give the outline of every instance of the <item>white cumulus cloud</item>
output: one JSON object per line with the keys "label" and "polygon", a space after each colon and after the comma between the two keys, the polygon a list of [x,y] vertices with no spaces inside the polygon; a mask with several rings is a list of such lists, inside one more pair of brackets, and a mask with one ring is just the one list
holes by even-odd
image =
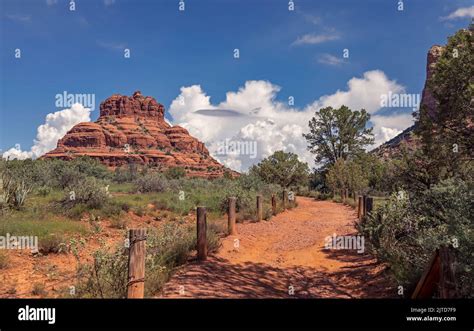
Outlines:
{"label": "white cumulus cloud", "polygon": [[81,122],[90,122],[90,117],[91,109],[87,108],[77,102],[69,108],[48,114],[45,119],[45,123],[41,125],[37,129],[37,135],[33,145],[30,151],[22,151],[19,144],[3,153],[1,157],[8,159],[17,159],[36,158],[50,151],[56,147],[58,140],[64,136],[73,126]]}
{"label": "white cumulus cloud", "polygon": [[[213,156],[226,165],[238,171],[244,171],[254,164],[278,150],[296,153],[302,161],[308,162],[312,167],[314,156],[307,151],[307,144],[302,134],[308,131],[308,123],[316,111],[326,106],[339,107],[344,104],[355,110],[363,108],[373,115],[371,122],[374,127],[375,141],[379,143],[390,139],[412,123],[410,114],[392,115],[375,115],[381,109],[380,96],[383,94],[404,92],[404,87],[388,77],[380,70],[364,72],[363,77],[355,77],[349,80],[345,90],[339,90],[330,95],[324,95],[302,109],[291,107],[286,103],[277,100],[277,95],[281,88],[267,81],[248,81],[236,91],[227,91],[225,101],[212,105],[210,96],[206,95],[201,86],[197,85],[181,88],[181,93],[171,104],[169,111],[173,118],[173,122],[188,129],[191,134],[204,142]],[[256,156],[246,152],[221,154],[219,151],[225,141],[245,144],[249,142],[254,143],[257,148]],[[212,110],[212,116],[207,115],[203,110]],[[230,110],[234,116],[225,116]]]}
{"label": "white cumulus cloud", "polygon": [[404,92],[404,87],[400,85],[395,81],[388,79],[384,72],[379,70],[366,71],[361,78],[355,77],[349,80],[348,84],[348,89],[343,91],[339,90],[332,94],[323,96],[311,105],[314,110],[330,106],[336,108],[345,105],[352,109],[359,109],[363,108],[368,112],[372,114],[381,109],[381,95],[386,94],[390,91],[393,93],[400,93]]}
{"label": "white cumulus cloud", "polygon": [[374,148],[389,140],[393,138],[404,130],[414,124],[414,119],[411,113],[399,113],[401,114],[381,115],[371,115],[371,121],[373,124],[374,141],[375,140],[373,147]]}

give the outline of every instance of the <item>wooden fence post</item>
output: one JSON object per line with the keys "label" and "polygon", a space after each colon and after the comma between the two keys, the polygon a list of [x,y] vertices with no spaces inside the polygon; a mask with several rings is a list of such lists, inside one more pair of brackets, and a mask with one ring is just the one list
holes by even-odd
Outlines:
{"label": "wooden fence post", "polygon": [[287,190],[283,190],[283,194],[282,199],[283,210],[285,210],[287,206],[288,202],[288,194]]}
{"label": "wooden fence post", "polygon": [[454,263],[454,253],[450,247],[443,246],[439,248],[440,266],[439,294],[442,299],[448,299],[457,298],[456,281],[453,267]]}
{"label": "wooden fence post", "polygon": [[228,234],[231,235],[235,235],[236,233],[236,197],[230,197],[228,201]]}
{"label": "wooden fence post", "polygon": [[262,197],[261,195],[257,195],[257,201],[256,199],[257,207],[257,221],[262,221],[263,217]]}
{"label": "wooden fence post", "polygon": [[367,197],[368,196],[364,195],[362,197],[362,217],[365,217],[366,215],[366,203]]}
{"label": "wooden fence post", "polygon": [[360,220],[362,216],[363,208],[363,198],[364,197],[360,196],[358,198],[358,219]]}
{"label": "wooden fence post", "polygon": [[370,212],[371,214],[373,207],[373,198],[371,197],[367,197],[366,200],[366,204],[364,210],[365,208],[365,213],[366,217]]}
{"label": "wooden fence post", "polygon": [[272,214],[275,215],[277,214],[277,210],[276,201],[275,194],[272,194],[271,202],[272,204]]}
{"label": "wooden fence post", "polygon": [[207,257],[207,241],[206,234],[207,228],[206,211],[206,207],[197,207],[197,257],[199,261],[204,261]]}
{"label": "wooden fence post", "polygon": [[451,247],[443,246],[437,249],[419,280],[415,289],[411,296],[412,299],[428,299],[433,297],[437,292],[440,298],[449,299],[458,298],[455,276],[453,266],[455,262],[454,253]]}
{"label": "wooden fence post", "polygon": [[146,229],[131,229],[129,232],[129,246],[130,244],[129,253],[128,274],[127,293],[127,298],[144,298],[145,265],[146,249]]}

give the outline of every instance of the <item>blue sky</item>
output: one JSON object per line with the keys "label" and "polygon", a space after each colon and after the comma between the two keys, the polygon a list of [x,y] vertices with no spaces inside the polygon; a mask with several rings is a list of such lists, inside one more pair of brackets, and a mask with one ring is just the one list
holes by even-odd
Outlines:
{"label": "blue sky", "polygon": [[[76,0],[76,11],[69,11],[69,0],[0,0],[1,57],[0,148],[3,152],[19,142],[26,151],[32,146],[39,126],[44,123],[46,114],[61,110],[55,107],[55,95],[62,92],[95,94],[96,101],[95,110],[90,114],[92,121],[98,117],[99,102],[114,93],[130,95],[136,90],[154,97],[168,109],[174,99],[180,95],[180,88],[199,85],[214,107],[226,102],[226,92],[239,90],[248,81],[266,81],[280,88],[273,96],[275,102],[287,102],[289,96],[294,96],[296,110],[303,110],[325,95],[347,90],[348,80],[373,70],[382,71],[387,79],[403,87],[406,93],[421,93],[425,78],[426,53],[433,44],[444,44],[447,37],[459,29],[468,26],[470,14],[463,13],[446,18],[458,9],[471,7],[474,1],[454,0],[404,0],[404,11],[397,11],[398,0],[349,0],[311,1],[295,0],[296,10],[288,11],[288,0],[230,0],[185,0],[185,12],[178,11],[178,0]],[[167,118],[177,123],[186,123],[186,116],[173,118],[167,113]],[[190,123],[189,130],[206,142],[206,134],[193,129]],[[130,48],[131,58],[123,58],[123,48]],[[342,59],[343,49],[349,49],[349,59]],[[15,49],[21,49],[21,59],[15,58]],[[406,111],[385,109],[381,114]],[[240,52],[240,59],[233,58],[236,47]]]}

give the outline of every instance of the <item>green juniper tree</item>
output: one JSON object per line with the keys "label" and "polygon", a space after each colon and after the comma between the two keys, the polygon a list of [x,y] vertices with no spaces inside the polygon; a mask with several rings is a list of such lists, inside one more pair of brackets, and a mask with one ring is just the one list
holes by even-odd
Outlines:
{"label": "green juniper tree", "polygon": [[270,183],[278,184],[283,187],[289,187],[303,185],[308,185],[309,168],[307,164],[298,160],[298,156],[292,152],[287,153],[282,151],[278,151],[264,159],[258,164],[251,167],[249,172],[263,179],[265,182]]}
{"label": "green juniper tree", "polygon": [[373,143],[373,139],[372,128],[365,127],[371,116],[363,109],[359,111],[353,111],[344,105],[339,108],[335,109],[331,107],[321,108],[310,121],[309,126],[310,132],[303,135],[308,142],[308,150],[315,154],[315,162],[325,167],[335,164],[337,160],[341,159],[345,160],[364,152],[364,147]]}

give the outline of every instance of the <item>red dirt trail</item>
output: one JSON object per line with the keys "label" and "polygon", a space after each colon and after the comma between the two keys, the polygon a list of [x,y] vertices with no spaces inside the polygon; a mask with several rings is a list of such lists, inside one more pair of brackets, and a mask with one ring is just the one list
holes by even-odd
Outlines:
{"label": "red dirt trail", "polygon": [[361,254],[354,250],[329,250],[324,248],[325,238],[334,235],[356,235],[355,225],[356,217],[353,208],[328,201],[318,201],[308,198],[298,197],[298,207],[276,215],[269,221],[237,224],[238,235],[225,237],[222,241],[222,246],[217,253],[209,256],[207,261],[201,262],[194,260],[178,269],[165,286],[160,297],[207,298],[362,298],[394,297],[396,292],[383,266],[367,253]]}

